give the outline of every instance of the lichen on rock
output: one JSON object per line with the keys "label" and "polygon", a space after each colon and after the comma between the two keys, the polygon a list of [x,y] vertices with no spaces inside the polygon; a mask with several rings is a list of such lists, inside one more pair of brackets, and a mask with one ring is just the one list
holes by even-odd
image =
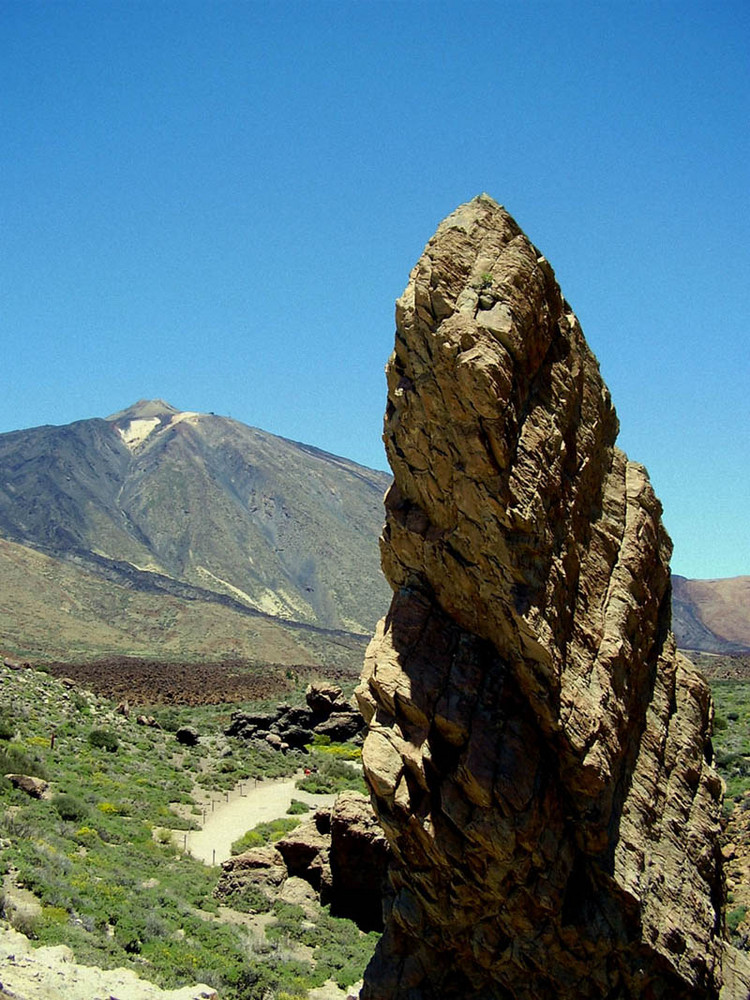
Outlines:
{"label": "lichen on rock", "polygon": [[382,565],[395,595],[367,653],[358,699],[369,727],[362,758],[375,807],[391,847],[393,900],[383,939],[365,979],[364,1000],[659,998],[712,998],[744,995],[742,961],[733,953],[731,974],[723,935],[721,859],[718,844],[722,784],[711,765],[711,700],[706,682],[677,651],[670,629],[670,544],[647,472],[616,448],[617,417],[599,368],[547,262],[504,209],[484,194],[447,217],[429,242],[396,306],[396,346],[387,368],[388,394],[384,438],[395,481],[386,498],[386,522],[381,541]]}

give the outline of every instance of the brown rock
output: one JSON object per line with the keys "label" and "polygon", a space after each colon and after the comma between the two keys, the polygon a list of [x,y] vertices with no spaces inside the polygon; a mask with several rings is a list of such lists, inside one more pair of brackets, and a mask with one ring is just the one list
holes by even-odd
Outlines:
{"label": "brown rock", "polygon": [[175,738],[178,743],[187,746],[197,746],[200,740],[200,735],[194,727],[184,726],[176,730],[175,734]]}
{"label": "brown rock", "polygon": [[358,710],[335,711],[326,719],[315,726],[315,733],[322,736],[328,736],[333,742],[345,742],[354,738],[360,734],[363,727],[363,720]]}
{"label": "brown rock", "polygon": [[37,777],[24,774],[9,773],[5,775],[14,787],[22,791],[32,798],[43,799],[49,786],[47,781]]}
{"label": "brown rock", "polygon": [[670,630],[670,545],[646,471],[616,448],[617,419],[597,364],[548,264],[505,211],[483,195],[446,218],[424,252],[397,307],[396,347],[387,367],[388,393],[384,438],[395,481],[387,496],[381,562],[395,593],[390,610],[370,645],[357,698],[370,727],[362,757],[377,813],[393,850],[393,903],[382,942],[365,978],[362,1000],[442,998],[716,998],[722,983],[722,874],[718,839],[722,784],[710,765],[711,702],[706,682],[676,651]]}
{"label": "brown rock", "polygon": [[386,876],[389,848],[367,798],[358,792],[348,791],[339,795],[330,810],[320,809],[307,821],[297,827],[277,842],[276,847],[284,862],[289,876],[303,879],[315,889],[322,904],[330,906],[333,915],[353,919],[362,930],[382,929],[383,896],[386,889]]}
{"label": "brown rock", "polygon": [[310,883],[317,892],[330,885],[331,877],[329,861],[330,841],[330,811],[323,809],[315,811],[312,817],[301,824],[278,841],[276,846],[286,865],[289,875],[303,878]]}
{"label": "brown rock", "polygon": [[306,700],[309,707],[316,716],[322,716],[326,717],[335,711],[342,711],[348,708],[342,689],[337,685],[331,682],[323,680],[317,680],[310,683],[306,690]]}
{"label": "brown rock", "polygon": [[287,871],[284,860],[274,846],[259,848],[255,848],[230,858],[221,864],[222,874],[213,895],[220,899],[227,899],[249,886],[254,886],[265,892],[269,898],[274,898],[287,878]]}
{"label": "brown rock", "polygon": [[331,837],[329,864],[331,874],[329,890],[321,900],[325,904],[330,902],[332,914],[353,919],[362,930],[382,930],[383,922],[383,897],[387,890],[386,878],[390,853],[387,842],[373,812],[370,801],[358,791],[344,791],[338,797],[331,811],[330,821]]}
{"label": "brown rock", "polygon": [[10,670],[17,671],[24,669],[30,669],[31,663],[18,661],[4,656],[3,661],[3,665]]}

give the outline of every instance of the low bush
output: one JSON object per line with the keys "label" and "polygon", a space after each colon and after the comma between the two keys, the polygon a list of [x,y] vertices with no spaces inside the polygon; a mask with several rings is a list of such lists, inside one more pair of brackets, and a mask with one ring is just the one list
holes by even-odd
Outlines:
{"label": "low bush", "polygon": [[286,834],[298,826],[300,821],[292,818],[281,818],[257,824],[252,830],[248,831],[231,845],[231,855],[238,855],[251,848],[266,845],[281,839]]}
{"label": "low bush", "polygon": [[293,799],[286,811],[288,815],[300,815],[305,814],[310,811],[311,807],[305,802],[297,799]]}
{"label": "low bush", "polygon": [[739,926],[744,920],[748,911],[748,906],[740,905],[728,912],[726,918],[727,927],[731,934],[735,934]]}
{"label": "low bush", "polygon": [[90,811],[88,805],[74,795],[67,793],[62,793],[54,796],[51,801],[52,806],[58,813],[62,819],[69,821],[81,822],[89,817]]}
{"label": "low bush", "polygon": [[355,790],[367,794],[367,789],[361,771],[353,767],[346,761],[334,756],[329,756],[318,751],[311,754],[316,770],[296,781],[296,788],[315,794],[336,794],[345,790]]}
{"label": "low bush", "polygon": [[27,753],[24,748],[16,744],[10,743],[0,752],[0,774],[19,773],[34,776],[45,780],[49,777],[46,770],[40,759],[34,754],[33,756]]}
{"label": "low bush", "polygon": [[240,912],[253,914],[257,914],[269,912],[272,906],[271,902],[264,892],[258,886],[252,885],[248,885],[228,896],[226,900],[227,905]]}
{"label": "low bush", "polygon": [[116,735],[110,731],[105,729],[94,729],[89,733],[88,740],[91,746],[103,749],[113,753],[117,751],[119,747],[119,742]]}

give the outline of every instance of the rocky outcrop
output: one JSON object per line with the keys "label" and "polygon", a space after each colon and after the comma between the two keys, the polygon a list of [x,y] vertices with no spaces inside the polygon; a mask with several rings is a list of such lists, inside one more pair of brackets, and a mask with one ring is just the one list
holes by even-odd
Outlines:
{"label": "rocky outcrop", "polygon": [[382,564],[395,596],[369,647],[358,697],[369,726],[362,757],[376,810],[391,846],[393,902],[383,939],[366,975],[363,999],[490,998],[581,1000],[600,998],[702,998],[718,996],[723,979],[722,872],[718,847],[721,783],[711,765],[711,700],[704,679],[678,654],[670,631],[669,540],[646,472],[615,447],[618,422],[597,364],[546,260],[493,199],[482,195],[445,219],[423,253],[397,306],[396,346],[387,368],[388,394],[384,438],[395,481],[386,498],[387,521],[381,541]]}
{"label": "rocky outcrop", "polygon": [[307,706],[295,706],[280,704],[273,710],[251,712],[239,711],[233,713],[226,735],[265,742],[279,749],[302,749],[313,741],[315,736],[324,736],[334,741],[346,741],[361,737],[363,726],[362,717],[352,704],[348,703],[340,687],[328,681],[315,681],[308,685],[306,692]]}
{"label": "rocky outcrop", "polygon": [[222,864],[222,873],[215,895],[221,899],[230,899],[251,887],[258,889],[267,897],[283,897],[287,885],[301,879],[315,890],[322,905],[330,905],[332,915],[352,919],[365,931],[382,929],[382,909],[388,859],[388,846],[366,797],[355,791],[346,791],[340,794],[330,809],[319,809],[311,817],[272,846],[253,849],[229,859]]}

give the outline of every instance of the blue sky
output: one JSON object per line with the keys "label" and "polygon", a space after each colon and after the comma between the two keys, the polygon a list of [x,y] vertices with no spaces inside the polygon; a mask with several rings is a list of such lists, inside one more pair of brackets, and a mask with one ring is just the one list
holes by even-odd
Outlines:
{"label": "blue sky", "polygon": [[620,415],[622,448],[648,467],[675,543],[673,571],[696,578],[750,574],[749,232],[750,150],[750,7],[745,0],[716,2],[374,2],[238,3],[0,0],[0,344],[0,431],[110,414],[143,397],[162,397],[180,408],[218,412],[382,469],[383,368],[393,342],[393,303],[436,224],[459,204],[484,190],[503,203],[549,260],[598,357]]}

